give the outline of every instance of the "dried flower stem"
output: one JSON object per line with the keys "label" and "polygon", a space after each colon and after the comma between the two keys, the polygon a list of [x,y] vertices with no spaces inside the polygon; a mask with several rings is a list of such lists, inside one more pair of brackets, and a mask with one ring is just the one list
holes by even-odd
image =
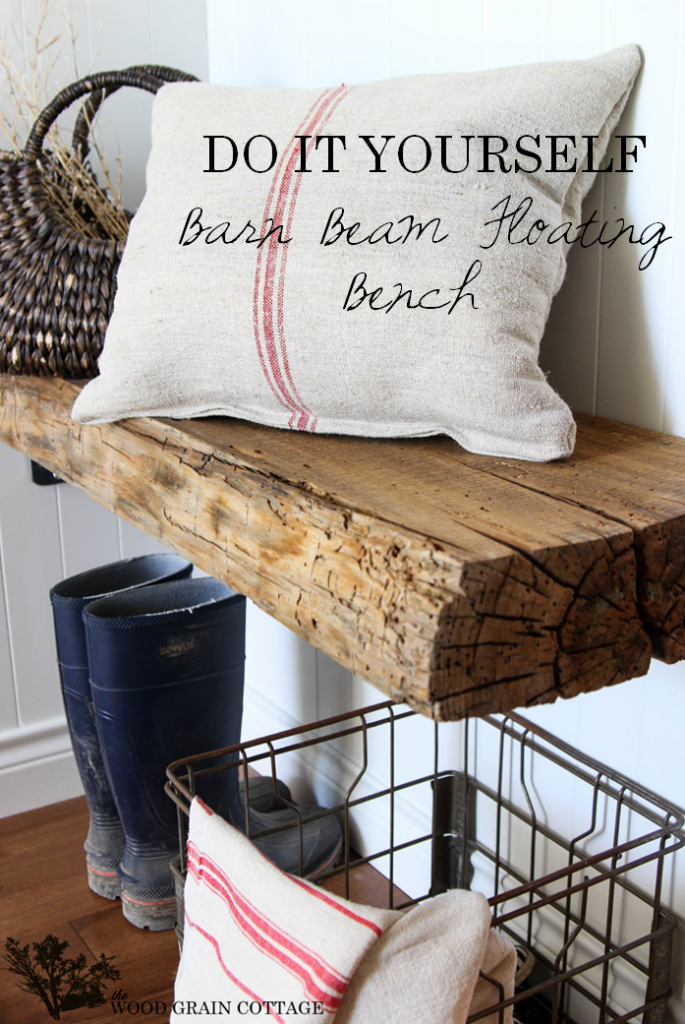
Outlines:
{"label": "dried flower stem", "polygon": [[[43,0],[35,32],[27,31],[24,48],[26,73],[20,72],[4,39],[0,36],[0,71],[6,78],[4,93],[11,112],[10,118],[0,114],[0,130],[16,154],[21,153],[30,129],[56,87],[54,81],[59,67],[63,60],[65,35],[69,44],[73,77],[79,77],[76,55],[77,31],[75,27],[71,0],[65,8],[64,0]],[[46,191],[54,208],[65,222],[85,237],[98,238],[125,239],[128,232],[128,219],[123,208],[120,185],[121,177],[115,187],[99,140],[89,123],[91,145],[102,169],[105,185],[101,188],[91,168],[82,162],[56,124],[49,129],[41,165]],[[49,35],[48,28],[56,17],[63,22],[64,30]]]}

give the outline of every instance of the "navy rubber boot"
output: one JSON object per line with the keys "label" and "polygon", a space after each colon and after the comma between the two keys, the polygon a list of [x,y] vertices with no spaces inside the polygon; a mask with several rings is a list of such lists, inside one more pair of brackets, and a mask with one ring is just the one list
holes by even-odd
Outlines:
{"label": "navy rubber boot", "polygon": [[106,777],[93,711],[84,628],[82,617],[83,608],[95,598],[168,580],[178,579],[191,575],[192,565],[175,554],[155,554],[121,561],[85,572],[61,581],[50,592],[54,621],[63,698],[73,749],[88,804],[90,820],[85,846],[89,887],[98,894],[112,900],[120,896],[120,884],[117,868],[124,844],[123,831]]}
{"label": "navy rubber boot", "polygon": [[[179,839],[176,808],[164,793],[167,765],[176,760],[232,746],[240,741],[243,703],[246,599],[212,578],[164,584],[94,602],[84,610],[95,714],[109,783],[125,833],[125,847],[119,868],[123,915],[135,925],[161,931],[175,926],[176,894],[170,862],[178,853]],[[342,830],[335,816],[307,822],[305,818],[321,809],[292,804],[289,788],[278,780],[252,778],[246,792],[238,768],[195,776],[196,793],[215,811],[252,836],[259,849],[282,869],[313,878],[332,865],[342,848]],[[228,764],[226,756],[203,762],[202,768]]]}
{"label": "navy rubber boot", "polygon": [[[227,816],[232,824],[246,834],[263,854],[284,871],[314,880],[335,864],[341,852],[343,843],[343,830],[337,818],[331,814],[317,818],[313,816],[321,813],[321,808],[315,805],[296,804],[282,783],[277,795],[272,795],[271,806],[267,807],[252,798],[253,788],[251,784],[246,798],[243,790],[239,801],[232,800]],[[271,787],[271,778],[266,783]]]}
{"label": "navy rubber boot", "polygon": [[[178,852],[179,837],[175,806],[164,793],[167,765],[174,760],[238,743],[240,736],[243,703],[246,599],[215,579],[203,578],[159,585],[91,603],[84,612],[95,714],[107,775],[124,831],[125,845],[119,868],[123,915],[135,926],[163,930],[174,927],[176,904],[170,861]],[[197,780],[197,793],[211,806],[220,812],[238,799],[238,770],[228,770]]]}

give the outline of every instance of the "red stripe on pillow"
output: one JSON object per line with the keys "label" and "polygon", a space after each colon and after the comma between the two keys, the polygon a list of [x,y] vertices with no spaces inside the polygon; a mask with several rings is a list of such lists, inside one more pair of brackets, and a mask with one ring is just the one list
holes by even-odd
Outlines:
{"label": "red stripe on pillow", "polygon": [[[225,975],[240,989],[253,1000],[262,1004],[266,1001],[260,997],[240,981],[227,967],[222,957],[218,942],[213,936],[191,920],[186,911],[185,916],[186,924],[197,931],[201,935],[210,943],[214,950],[221,967]],[[285,1024],[284,1019],[273,1010],[270,1015],[281,1024]]]}
{"label": "red stripe on pillow", "polygon": [[204,812],[209,816],[213,816],[214,812],[207,806],[201,798],[197,797],[196,796],[196,800],[199,807],[201,807]]}
{"label": "red stripe on pillow", "polygon": [[[369,928],[379,937],[382,933],[382,929],[375,923],[349,910],[329,897],[320,889],[316,885],[310,884],[305,880],[301,879],[294,875],[282,873],[290,882],[296,884],[305,889],[314,896],[343,914],[348,917]],[[273,867],[273,863],[255,846],[255,851],[268,863]],[[189,842],[189,850],[191,845]]]}
{"label": "red stripe on pillow", "polygon": [[[262,347],[259,316],[260,312],[259,292],[262,279],[261,272],[264,250],[260,246],[257,251],[257,261],[253,299],[253,322],[256,344],[261,367],[264,374],[277,400],[284,406],[293,407],[287,395],[280,394],[274,383],[270,378]],[[266,230],[277,182],[284,162],[288,152],[288,146],[283,151],[273,176],[264,212],[261,232],[263,237]],[[306,134],[304,128],[313,112],[321,101],[323,94],[316,99],[299,125],[293,138],[301,134]]]}
{"label": "red stripe on pillow", "polygon": [[279,942],[311,968],[323,983],[335,991],[343,993],[350,979],[334,968],[318,954],[280,928],[257,908],[247,898],[212,859],[205,854],[199,854],[197,862],[193,856],[193,867],[205,878],[207,871],[211,871],[220,884],[228,889],[230,893],[238,903],[241,910],[274,941]]}
{"label": "red stripe on pillow", "polygon": [[[194,854],[189,861],[189,870],[198,883],[205,885],[226,904],[236,925],[263,954],[274,960],[302,983],[304,991],[310,998],[321,1001],[329,1012],[335,1012],[349,981],[295,939],[283,932],[255,908],[207,856]],[[321,982],[341,994],[336,995],[322,989],[312,974],[316,974]],[[293,955],[305,963],[310,969],[293,959]]]}
{"label": "red stripe on pillow", "polygon": [[305,881],[295,876],[290,876],[292,881],[308,891],[317,898],[346,916],[369,928],[379,937],[382,933],[382,929],[373,922],[366,919],[338,903],[316,887],[308,885]]}
{"label": "red stripe on pillow", "polygon": [[[283,357],[286,375],[295,395],[299,398],[290,374],[287,358],[284,325],[284,308],[285,274],[288,255],[288,248],[284,247],[280,262],[277,298],[277,325],[279,341]],[[289,204],[288,219],[285,233],[287,237],[291,237],[292,225],[295,207],[302,180],[301,174],[296,177]],[[329,108],[319,128],[319,133],[329,120],[338,106],[351,90],[341,86],[337,96]],[[318,418],[307,409],[312,418],[308,423],[309,418],[304,412],[297,423],[298,429],[303,430],[315,431]],[[315,141],[312,137],[308,144],[306,153],[308,157],[315,145]]]}
{"label": "red stripe on pillow", "polygon": [[[296,414],[301,417],[307,415],[302,402],[290,391],[282,373],[275,342],[273,318],[273,300],[274,282],[279,255],[279,249],[285,248],[272,234],[267,245],[267,253],[263,284],[261,327],[270,368],[279,389],[294,412],[289,422],[292,427]],[[330,89],[320,95],[315,110],[308,122],[301,124],[285,150],[287,156],[282,176],[275,190],[277,196],[275,208],[265,210],[265,219],[272,218],[274,224],[283,224],[285,203],[294,171],[298,147],[296,140],[297,134],[308,135],[313,133],[334,97],[336,90]],[[285,376],[290,376],[288,367]]]}
{"label": "red stripe on pillow", "polygon": [[263,955],[274,961],[300,983],[304,994],[310,998],[321,1002],[327,1011],[334,1012],[339,1004],[341,998],[331,996],[311,981],[310,975],[299,964],[273,944],[268,942],[246,921],[237,914],[229,894],[213,879],[204,877],[201,881],[216,895],[226,903],[237,927],[259,951]]}
{"label": "red stripe on pillow", "polygon": [[[284,327],[283,302],[287,248],[272,235],[267,244],[266,260],[263,265],[263,248],[258,250],[253,301],[253,321],[260,364],[274,394],[280,403],[292,411],[288,426],[306,430],[309,423],[316,424],[316,418],[297,392],[289,365]],[[342,86],[323,92],[307,113],[282,155],[273,178],[264,214],[262,235],[270,218],[274,224],[285,224],[285,210],[290,206],[285,238],[290,237],[294,208],[301,181],[301,175],[294,177],[299,151],[298,135],[310,135],[324,126],[339,103],[349,90]],[[307,153],[311,152],[313,140],[309,141]],[[273,208],[273,199],[277,193],[276,204]]]}

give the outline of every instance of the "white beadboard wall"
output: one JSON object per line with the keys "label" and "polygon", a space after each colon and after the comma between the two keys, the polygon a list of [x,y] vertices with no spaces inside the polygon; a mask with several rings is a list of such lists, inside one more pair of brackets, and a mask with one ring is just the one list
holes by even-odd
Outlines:
{"label": "white beadboard wall", "polygon": [[[640,274],[632,247],[572,252],[567,279],[554,305],[543,345],[542,361],[553,383],[574,408],[685,436],[685,250],[685,202],[678,191],[679,161],[685,157],[685,97],[682,70],[683,0],[290,0],[118,0],[76,0],[74,7],[84,26],[77,46],[84,71],[152,61],[180,66],[212,81],[247,86],[312,86],[434,71],[464,71],[532,61],[586,57],[631,41],[641,44],[646,66],[622,123],[625,133],[647,134],[648,144],[632,176],[605,175],[586,201],[586,213],[597,207],[600,219],[621,215],[641,228],[653,220],[663,220],[675,238],[661,249],[652,267]],[[64,485],[41,490],[30,483],[26,460],[0,445],[0,816],[73,795],[80,790],[61,711],[48,590],[61,577],[120,557],[156,549],[158,545]],[[684,804],[685,752],[685,666],[656,666],[646,678],[528,713],[538,723],[677,803]],[[257,735],[376,701],[377,692],[249,605],[245,736]],[[109,101],[124,157],[126,203],[133,209],[142,194],[149,102],[144,95],[120,95]],[[671,1020],[685,1021],[685,932],[678,937]],[[685,857],[668,869],[666,903],[685,919]],[[2,0],[0,27],[21,26],[34,16],[35,0]],[[311,780],[310,785],[323,796],[336,780]]]}

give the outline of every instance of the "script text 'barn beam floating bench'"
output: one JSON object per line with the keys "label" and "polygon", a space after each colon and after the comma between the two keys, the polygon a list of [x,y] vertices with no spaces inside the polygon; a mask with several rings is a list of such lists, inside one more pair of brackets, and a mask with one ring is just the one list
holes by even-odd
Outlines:
{"label": "script text 'barn beam floating bench'", "polygon": [[243,593],[299,635],[394,698],[405,700],[422,713],[445,720],[500,711],[571,696],[645,674],[653,656],[672,664],[685,656],[685,440],[597,418],[579,417],[577,451],[569,461],[539,464],[469,454],[445,437],[404,440],[372,440],[285,432],[231,419],[170,420],[137,419],[101,426],[74,425],[68,416],[79,386],[73,382],[4,376],[0,378],[0,438],[87,493],[90,497]]}

